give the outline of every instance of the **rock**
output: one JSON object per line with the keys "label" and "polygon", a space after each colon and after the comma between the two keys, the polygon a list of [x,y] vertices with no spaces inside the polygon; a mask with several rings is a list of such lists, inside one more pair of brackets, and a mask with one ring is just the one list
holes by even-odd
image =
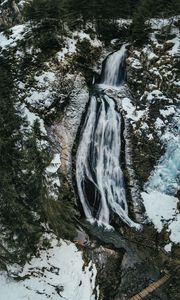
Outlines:
{"label": "rock", "polygon": [[170,50],[174,45],[174,43],[170,41],[166,41],[164,44],[164,51]]}
{"label": "rock", "polygon": [[21,22],[22,20],[22,15],[16,2],[17,1],[11,0],[6,0],[8,1],[4,1],[1,5],[0,16],[0,25],[12,26],[17,24]]}
{"label": "rock", "polygon": [[97,279],[97,283],[99,283],[100,289],[100,294],[102,298],[103,299],[114,300],[115,295],[120,283],[121,279],[121,265],[123,254],[125,252],[112,249],[108,248],[104,246],[99,246],[93,250],[91,254],[94,261],[98,270]]}
{"label": "rock", "polygon": [[87,87],[83,78],[81,75],[71,75],[71,79],[74,83],[74,87],[71,93],[69,102],[64,112],[61,120],[57,122],[52,126],[54,134],[58,143],[60,144],[61,150],[61,172],[65,175],[71,177],[72,165],[72,157],[71,155],[74,144],[79,127],[81,122],[81,118],[84,111],[89,98],[89,93]]}

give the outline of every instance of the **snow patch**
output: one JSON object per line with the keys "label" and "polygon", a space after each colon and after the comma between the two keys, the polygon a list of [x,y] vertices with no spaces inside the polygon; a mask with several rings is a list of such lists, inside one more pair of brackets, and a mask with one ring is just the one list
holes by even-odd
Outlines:
{"label": "snow patch", "polygon": [[139,59],[134,59],[131,65],[132,68],[140,70],[143,68],[141,63]]}
{"label": "snow patch", "polygon": [[[0,281],[1,299],[6,300],[25,300],[23,299],[43,300],[47,299],[56,300],[60,298],[70,300],[97,300],[99,297],[95,295],[96,291],[98,295],[98,289],[96,286],[96,279],[97,271],[95,265],[90,261],[86,267],[84,264],[82,254],[73,243],[66,241],[53,239],[51,247],[47,250],[41,250],[39,257],[33,257],[29,263],[26,263],[21,271],[15,266],[9,270],[11,277],[7,277],[3,271],[0,275]],[[19,281],[15,281],[12,277],[18,277]]]}
{"label": "snow patch", "polygon": [[21,107],[22,110],[24,115],[27,119],[28,122],[31,128],[33,126],[35,121],[38,120],[40,125],[40,129],[42,133],[42,134],[47,135],[47,132],[45,128],[44,122],[39,116],[32,112],[30,112],[30,110],[24,105],[26,104],[22,104]]}
{"label": "snow patch", "polygon": [[168,243],[170,244],[167,244],[164,248],[166,252],[171,252],[172,247],[172,243]]}
{"label": "snow patch", "polygon": [[158,117],[155,122],[155,125],[156,129],[162,129],[160,128],[164,126],[164,122]]}
{"label": "snow patch", "polygon": [[152,29],[159,30],[168,25],[172,24],[174,22],[179,20],[179,16],[174,16],[170,18],[151,18],[149,21],[150,24]]}
{"label": "snow patch", "polygon": [[175,243],[180,243],[180,214],[178,214],[175,218],[175,220],[174,221],[170,223],[169,227],[170,233],[171,231],[170,235],[170,239]]}
{"label": "snow patch", "polygon": [[63,61],[64,60],[66,55],[71,55],[75,53],[76,53],[77,49],[76,45],[78,40],[80,41],[87,40],[89,41],[93,48],[94,47],[102,47],[102,43],[96,36],[93,40],[90,36],[90,35],[81,30],[82,31],[74,31],[71,38],[69,37],[65,39],[64,44],[65,42],[65,47],[61,48],[63,49],[57,53],[57,58],[61,61]]}
{"label": "snow patch", "polygon": [[146,209],[146,212],[150,220],[152,221],[156,228],[158,232],[162,232],[161,231],[165,225],[168,227],[168,231],[170,232],[170,240],[175,243],[179,243],[180,241],[180,217],[179,212],[177,208],[177,205],[179,201],[176,197],[170,196],[160,192],[156,191],[149,192],[151,193],[142,192],[141,195],[143,199],[144,205]]}
{"label": "snow patch", "polygon": [[47,172],[53,173],[57,172],[59,168],[61,163],[60,159],[60,155],[61,154],[57,153],[55,154],[54,155],[54,156],[49,166],[46,168]]}
{"label": "snow patch", "polygon": [[123,109],[126,113],[126,117],[132,120],[137,122],[140,119],[144,116],[145,112],[145,110],[137,110],[129,98],[126,97],[122,99],[122,107]]}
{"label": "snow patch", "polygon": [[40,106],[49,108],[52,103],[54,99],[54,94],[53,83],[55,82],[56,78],[56,74],[50,71],[46,71],[39,75],[35,75],[34,80],[35,78],[35,87],[31,88],[28,93],[27,98],[26,96],[25,102],[33,106]]}
{"label": "snow patch", "polygon": [[172,107],[166,107],[166,109],[164,110],[160,110],[160,114],[165,118],[170,115],[174,114],[175,112],[175,108],[171,106]]}
{"label": "snow patch", "polygon": [[0,47],[3,49],[9,46],[13,47],[17,45],[17,41],[22,40],[24,37],[25,33],[27,33],[27,22],[26,24],[16,25],[15,26],[11,28],[12,32],[12,34],[8,37],[4,34],[1,31],[0,36]]}
{"label": "snow patch", "polygon": [[171,50],[168,51],[169,56],[170,55],[179,57],[180,53],[180,33],[178,32],[177,36],[173,39],[166,42],[170,42],[174,44],[174,45]]}

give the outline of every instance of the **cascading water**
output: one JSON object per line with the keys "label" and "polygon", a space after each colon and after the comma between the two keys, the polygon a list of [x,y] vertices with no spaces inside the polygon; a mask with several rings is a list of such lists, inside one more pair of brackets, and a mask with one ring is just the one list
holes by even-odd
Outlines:
{"label": "cascading water", "polygon": [[102,80],[101,84],[106,85],[116,87],[120,85],[124,79],[125,71],[125,60],[127,51],[126,50],[126,44],[122,46],[120,50],[109,55],[106,61],[105,67],[103,71]]}
{"label": "cascading water", "polygon": [[110,221],[110,212],[113,211],[128,225],[140,229],[140,225],[134,222],[129,218],[123,174],[120,164],[121,138],[121,115],[115,110],[115,103],[113,99],[106,95],[102,87],[108,85],[116,87],[122,85],[124,78],[124,72],[121,68],[124,63],[124,59],[126,55],[126,49],[124,45],[120,50],[108,56],[104,69],[103,80],[99,86],[95,94],[91,96],[89,107],[87,113],[79,146],[77,151],[76,164],[76,179],[79,196],[87,219],[91,222],[97,221],[99,224],[103,224],[108,228]]}

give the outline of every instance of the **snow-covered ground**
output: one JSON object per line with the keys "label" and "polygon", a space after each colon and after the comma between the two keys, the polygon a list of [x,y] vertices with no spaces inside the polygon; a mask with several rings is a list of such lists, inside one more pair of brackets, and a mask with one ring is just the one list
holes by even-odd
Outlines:
{"label": "snow-covered ground", "polygon": [[143,192],[141,193],[144,203],[146,210],[146,212],[149,218],[153,223],[158,232],[162,232],[161,231],[165,225],[167,228],[167,230],[170,234],[170,240],[174,243],[179,243],[180,241],[180,217],[179,212],[177,208],[178,200],[176,197],[170,196],[160,192],[156,191],[153,191],[149,193]]}
{"label": "snow-covered ground", "polygon": [[56,76],[54,72],[50,71],[43,71],[42,73],[34,76],[35,83],[34,87],[33,87],[28,91],[27,96],[25,100],[25,102],[32,106],[37,107],[35,106],[42,107],[49,107],[52,103],[54,99],[54,90],[53,85],[56,79]]}
{"label": "snow-covered ground", "polygon": [[40,129],[42,134],[45,135],[47,135],[47,131],[46,131],[43,119],[41,118],[36,114],[30,111],[27,106],[24,103],[20,105],[20,106],[22,117],[25,117],[28,123],[28,129],[31,130],[32,126],[33,126],[35,121],[38,121],[40,125]]}
{"label": "snow-covered ground", "polygon": [[4,49],[8,47],[15,47],[17,44],[17,42],[23,39],[25,35],[28,31],[29,30],[28,23],[24,24],[16,25],[15,26],[11,28],[12,33],[8,36],[6,35],[2,32],[0,32],[0,46],[3,50]]}
{"label": "snow-covered ground", "polygon": [[128,119],[131,119],[129,120],[133,122],[132,123],[134,126],[134,121],[136,122],[142,118],[144,116],[145,112],[144,110],[138,110],[134,105],[131,100],[127,97],[126,97],[122,99],[122,107]]}
{"label": "snow-covered ground", "polygon": [[12,266],[8,269],[11,276],[7,277],[5,273],[1,272],[0,275],[0,299],[5,300],[44,300],[48,299],[55,300],[61,299],[74,300],[98,300],[98,287],[96,287],[96,277],[97,271],[95,266],[91,261],[85,265],[82,254],[72,242],[60,240],[59,242],[54,236],[51,242],[51,247],[47,250],[40,250],[39,257],[33,257],[22,269],[18,266]]}
{"label": "snow-covered ground", "polygon": [[63,49],[57,53],[57,56],[60,61],[64,61],[64,60],[66,56],[70,56],[75,53],[76,53],[77,49],[77,43],[78,41],[82,42],[83,40],[87,40],[92,46],[93,47],[102,47],[102,42],[95,36],[93,40],[90,36],[90,35],[81,30],[79,31],[75,31],[73,32],[71,37],[66,38],[64,44],[65,42],[65,47],[61,48]]}

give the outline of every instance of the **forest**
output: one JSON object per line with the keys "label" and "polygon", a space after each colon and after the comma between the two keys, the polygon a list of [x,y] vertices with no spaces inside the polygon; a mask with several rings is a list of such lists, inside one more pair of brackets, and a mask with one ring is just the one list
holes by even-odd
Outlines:
{"label": "forest", "polygon": [[82,17],[86,21],[96,19],[96,20],[101,19],[131,18],[137,15],[147,18],[154,17],[168,17],[178,13],[180,9],[180,5],[178,0],[137,0],[125,0],[127,1],[115,0],[110,1],[104,0],[94,0],[90,1],[82,0],[75,1],[71,0],[57,0],[53,1],[49,0],[33,0],[29,7],[27,9],[27,18],[33,19],[50,18],[61,18],[66,20],[73,19],[78,17]]}

